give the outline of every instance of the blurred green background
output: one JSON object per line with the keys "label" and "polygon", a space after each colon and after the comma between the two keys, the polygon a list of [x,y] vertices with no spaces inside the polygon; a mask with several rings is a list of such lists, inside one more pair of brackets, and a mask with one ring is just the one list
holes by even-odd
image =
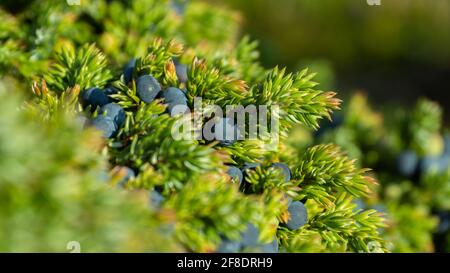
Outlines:
{"label": "blurred green background", "polygon": [[341,95],[357,90],[363,90],[368,94],[371,101],[379,105],[412,105],[418,97],[424,96],[439,102],[445,109],[447,125],[450,117],[447,109],[450,104],[450,0],[381,0],[381,6],[369,6],[365,0],[285,0],[281,1],[265,0],[204,0],[221,5],[225,5],[241,12],[243,25],[242,33],[249,33],[253,39],[259,40],[263,65],[270,67],[280,63],[292,70],[302,66],[308,66],[314,71],[319,73],[317,81],[322,83],[322,89],[336,89]]}

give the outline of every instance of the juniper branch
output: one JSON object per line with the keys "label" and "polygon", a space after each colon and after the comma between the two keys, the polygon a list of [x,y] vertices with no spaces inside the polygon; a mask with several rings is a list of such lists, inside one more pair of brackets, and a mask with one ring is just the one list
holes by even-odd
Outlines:
{"label": "juniper branch", "polygon": [[[340,150],[337,146],[330,145],[321,145],[315,146],[307,150],[300,161],[299,165],[293,171],[293,178],[297,180],[300,187],[308,187],[308,196],[322,203],[330,203],[322,199],[308,186],[312,185],[322,187],[331,195],[336,191],[344,191],[356,197],[369,195],[370,191],[369,184],[377,183],[374,179],[366,175],[367,169],[359,169],[354,165],[355,161],[347,158]],[[320,192],[321,188],[317,188]]]}
{"label": "juniper branch", "polygon": [[56,92],[63,92],[68,88],[79,86],[82,91],[90,87],[104,87],[107,82],[113,77],[107,66],[108,64],[106,58],[102,52],[93,45],[86,45],[76,51],[70,48],[66,49],[56,55],[57,62],[55,63],[53,67],[45,76],[45,78],[50,89]]}
{"label": "juniper branch", "polygon": [[290,128],[295,124],[299,124],[316,129],[319,127],[318,121],[323,118],[331,119],[331,112],[338,109],[341,101],[335,97],[336,93],[332,92],[325,92],[313,89],[318,84],[311,81],[315,74],[308,74],[307,68],[294,74],[290,73],[286,74],[285,69],[280,69],[276,66],[268,75],[264,81],[260,84],[255,85],[250,88],[247,98],[248,101],[257,105],[278,105],[281,110],[281,125],[284,130]]}

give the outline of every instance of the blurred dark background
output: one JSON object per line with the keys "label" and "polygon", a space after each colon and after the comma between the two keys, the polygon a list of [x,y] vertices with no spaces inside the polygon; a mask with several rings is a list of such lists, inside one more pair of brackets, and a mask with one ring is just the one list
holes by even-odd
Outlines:
{"label": "blurred dark background", "polygon": [[312,71],[319,73],[316,81],[323,82],[322,89],[335,89],[343,96],[347,93],[359,90],[365,91],[372,102],[378,105],[410,105],[419,97],[424,96],[439,102],[444,108],[447,125],[450,120],[450,0],[381,0],[381,6],[371,6],[364,0],[215,0],[205,0],[230,7],[241,12],[244,25],[243,33],[249,33],[252,38],[260,41],[261,58],[264,65],[269,67],[281,64],[292,70],[308,65]]}

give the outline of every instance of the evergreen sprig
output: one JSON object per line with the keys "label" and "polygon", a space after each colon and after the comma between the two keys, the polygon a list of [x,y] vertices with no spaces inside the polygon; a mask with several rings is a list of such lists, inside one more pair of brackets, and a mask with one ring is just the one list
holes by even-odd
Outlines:
{"label": "evergreen sprig", "polygon": [[45,76],[49,88],[55,92],[63,92],[68,88],[79,86],[81,90],[92,87],[102,87],[113,77],[108,67],[108,63],[105,55],[93,45],[85,45],[77,51],[71,48],[64,49],[56,55],[56,62],[50,71]]}
{"label": "evergreen sprig", "polygon": [[238,239],[241,232],[245,230],[246,223],[254,219],[258,208],[262,209],[262,204],[253,201],[249,198],[243,198],[236,186],[226,182],[229,178],[223,173],[210,173],[192,177],[182,190],[175,195],[167,204],[167,209],[173,209],[176,217],[175,229],[178,237],[181,242],[185,243],[190,250],[202,252],[210,252],[215,251],[220,243],[222,238]]}
{"label": "evergreen sprig", "polygon": [[50,119],[61,114],[66,115],[75,113],[83,111],[82,110],[78,101],[78,97],[80,93],[80,87],[76,85],[59,94],[55,94],[54,92],[50,91],[47,85],[45,80],[42,80],[40,84],[34,82],[32,86],[32,90],[36,98],[33,103],[27,103],[26,105],[29,109],[33,109],[36,113],[36,116],[38,116],[45,120]]}
{"label": "evergreen sprig", "polygon": [[[171,75],[173,75],[173,58],[179,57],[183,51],[183,45],[172,40],[169,41],[164,45],[162,39],[155,39],[152,44],[148,49],[148,54],[142,58],[139,58],[136,62],[136,67],[134,71],[135,78],[140,75],[152,75],[157,78],[163,78],[161,77],[167,73],[164,72],[172,72]],[[168,82],[169,84],[174,82],[173,80]]]}
{"label": "evergreen sprig", "polygon": [[123,82],[123,76],[122,79],[118,81],[116,81],[112,83],[112,87],[116,89],[118,93],[110,95],[110,97],[117,100],[118,101],[117,103],[125,109],[133,108],[137,108],[140,105],[141,101],[137,95],[136,84],[133,80],[130,87]]}
{"label": "evergreen sprig", "polygon": [[128,165],[138,169],[149,164],[155,168],[164,178],[164,187],[167,192],[181,188],[186,181],[193,175],[197,173],[205,173],[220,168],[223,157],[213,149],[211,147],[198,145],[194,140],[174,140],[172,137],[172,129],[177,119],[171,118],[168,114],[163,114],[164,108],[161,104],[155,103],[146,105],[141,103],[134,115],[128,115],[127,120],[123,129],[119,133],[116,141],[111,143],[111,154],[115,163],[121,165]]}
{"label": "evergreen sprig", "polygon": [[297,196],[297,193],[300,189],[296,185],[296,181],[291,181],[285,182],[283,174],[280,169],[269,166],[265,166],[263,167],[258,167],[254,170],[248,170],[246,173],[247,177],[247,181],[250,187],[246,189],[251,192],[258,193],[272,193],[277,191],[281,193],[285,193],[289,195]]}
{"label": "evergreen sprig", "polygon": [[223,151],[231,155],[230,163],[238,165],[242,165],[246,162],[259,162],[262,158],[266,157],[270,153],[264,147],[264,143],[259,140],[246,140],[242,141],[236,142],[231,145],[225,146],[216,146],[219,151]]}
{"label": "evergreen sprig", "polygon": [[[333,193],[341,191],[344,191],[356,197],[367,196],[370,192],[370,184],[377,183],[374,179],[366,174],[369,169],[360,169],[355,166],[355,160],[351,160],[343,154],[339,147],[331,144],[326,145],[319,145],[308,149],[300,160],[299,165],[293,171],[293,178],[298,180],[298,185],[306,189],[306,196],[324,204],[332,204],[328,201],[334,201]],[[329,194],[322,195],[325,191]]]}
{"label": "evergreen sprig", "polygon": [[377,229],[386,226],[378,212],[374,210],[355,210],[356,204],[352,203],[352,199],[346,197],[346,193],[342,193],[336,198],[335,207],[327,209],[320,214],[311,219],[310,224],[313,230],[317,230],[325,242],[332,248],[336,248],[336,245],[342,244],[347,245],[348,249],[355,251],[371,252],[375,251],[380,252],[385,252],[386,250],[384,241],[380,238]]}
{"label": "evergreen sprig", "polygon": [[332,92],[325,92],[313,89],[318,84],[311,81],[315,74],[309,74],[307,69],[294,73],[286,73],[285,69],[280,69],[276,66],[268,75],[262,83],[252,86],[248,93],[247,100],[257,105],[267,105],[269,106],[278,105],[281,111],[280,116],[282,132],[284,132],[295,124],[299,124],[316,129],[319,127],[319,120],[323,118],[331,119],[331,112],[338,109],[341,101],[335,97],[336,93]]}
{"label": "evergreen sprig", "polygon": [[200,97],[207,103],[218,105],[224,108],[228,105],[233,105],[238,104],[244,99],[247,86],[245,82],[222,74],[220,70],[214,67],[211,67],[207,65],[205,60],[194,58],[194,59],[188,73],[189,80],[186,87],[188,92],[187,95],[192,104],[192,102],[195,97]]}

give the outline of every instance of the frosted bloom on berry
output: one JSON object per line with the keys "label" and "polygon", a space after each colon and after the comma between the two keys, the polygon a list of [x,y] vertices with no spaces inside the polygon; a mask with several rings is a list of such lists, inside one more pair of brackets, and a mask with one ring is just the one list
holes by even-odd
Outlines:
{"label": "frosted bloom on berry", "polygon": [[109,104],[104,105],[100,110],[99,114],[107,116],[111,118],[116,124],[119,129],[122,126],[125,121],[125,112],[122,107],[117,104],[113,103],[109,103]]}
{"label": "frosted bloom on berry", "polygon": [[96,107],[100,107],[110,102],[110,100],[108,96],[99,88],[95,87],[87,90],[83,93],[82,100],[83,104],[86,106],[90,105],[91,106],[95,109]]}
{"label": "frosted bloom on berry", "polygon": [[299,202],[300,201],[295,201],[290,204],[288,209],[289,215],[290,213],[290,218],[286,225],[290,230],[296,230],[300,228],[305,225],[308,221],[308,216],[306,208],[303,203]]}
{"label": "frosted bloom on berry", "polygon": [[161,90],[161,87],[157,80],[153,77],[149,75],[143,75],[138,78],[136,82],[137,94],[137,95],[140,99],[146,103],[149,103],[153,101],[157,96]]}
{"label": "frosted bloom on berry", "polygon": [[109,138],[113,137],[117,130],[117,126],[111,117],[98,115],[96,118],[92,120],[92,126],[94,127],[103,133],[104,138]]}

